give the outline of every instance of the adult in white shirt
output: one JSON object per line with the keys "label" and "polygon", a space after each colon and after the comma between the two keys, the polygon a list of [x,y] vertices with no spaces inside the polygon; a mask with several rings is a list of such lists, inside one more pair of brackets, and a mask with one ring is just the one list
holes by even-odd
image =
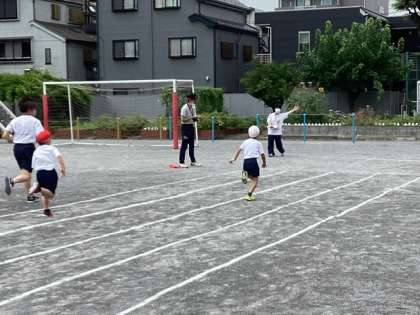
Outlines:
{"label": "adult in white shirt", "polygon": [[22,115],[12,120],[4,130],[2,137],[9,140],[13,137],[14,149],[14,155],[20,170],[20,174],[14,178],[6,177],[5,180],[5,191],[7,195],[10,195],[14,186],[19,183],[23,184],[27,194],[27,201],[32,202],[37,201],[37,197],[29,193],[29,190],[31,186],[32,168],[32,158],[35,150],[36,136],[39,132],[43,131],[43,127],[40,121],[34,117],[36,114],[36,102],[24,96],[20,101],[18,105]]}
{"label": "adult in white shirt", "polygon": [[194,149],[195,151],[194,143],[195,145],[195,130],[194,123],[198,121],[198,118],[195,104],[196,98],[196,94],[188,94],[187,97],[187,102],[181,109],[181,129],[182,141],[179,158],[179,166],[182,168],[188,168],[188,166],[185,162],[185,158],[187,147],[189,150],[189,155],[191,162],[191,166],[201,166],[196,160],[195,155]]}
{"label": "adult in white shirt", "polygon": [[274,146],[274,142],[278,150],[283,157],[285,152],[282,141],[283,129],[284,120],[287,119],[290,114],[299,110],[299,106],[295,106],[292,110],[288,112],[282,113],[280,108],[276,108],[274,112],[269,115],[267,119],[268,137],[268,151],[269,157],[275,157]]}

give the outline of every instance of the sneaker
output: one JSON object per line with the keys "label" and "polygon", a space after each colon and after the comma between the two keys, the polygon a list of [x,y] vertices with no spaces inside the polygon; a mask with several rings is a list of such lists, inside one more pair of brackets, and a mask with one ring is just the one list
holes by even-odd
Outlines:
{"label": "sneaker", "polygon": [[29,191],[29,195],[34,195],[32,194],[39,193],[41,190],[41,188],[38,183],[33,183],[33,184]]}
{"label": "sneaker", "polygon": [[188,165],[184,163],[180,163],[179,166],[179,168],[188,168]]}
{"label": "sneaker", "polygon": [[192,162],[191,165],[193,167],[201,167],[202,165],[200,163],[196,162]]}
{"label": "sneaker", "polygon": [[275,157],[275,155],[273,154],[269,154],[269,157]]}
{"label": "sneaker", "polygon": [[248,193],[245,198],[246,201],[256,201],[256,197],[253,195],[249,196]]}
{"label": "sneaker", "polygon": [[27,199],[27,203],[31,203],[38,202],[40,198],[36,196],[32,195],[30,196],[28,196]]}
{"label": "sneaker", "polygon": [[11,178],[7,177],[5,177],[5,193],[8,195],[10,195],[12,191],[12,189],[14,185]]}
{"label": "sneaker", "polygon": [[242,174],[241,179],[243,183],[243,184],[247,184],[248,182],[248,173],[245,171],[243,171]]}
{"label": "sneaker", "polygon": [[284,153],[281,153],[281,157],[284,157],[285,156]]}
{"label": "sneaker", "polygon": [[51,210],[49,209],[44,209],[43,213],[48,217],[52,217],[53,215]]}

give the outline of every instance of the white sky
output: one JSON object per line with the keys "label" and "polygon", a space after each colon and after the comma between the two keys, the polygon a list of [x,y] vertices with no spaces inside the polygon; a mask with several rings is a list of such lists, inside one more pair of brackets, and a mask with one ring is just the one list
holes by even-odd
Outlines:
{"label": "white sky", "polygon": [[[273,9],[277,7],[278,7],[278,0],[241,0],[243,3],[252,7],[267,11],[275,10]],[[391,3],[396,0],[390,0]]]}

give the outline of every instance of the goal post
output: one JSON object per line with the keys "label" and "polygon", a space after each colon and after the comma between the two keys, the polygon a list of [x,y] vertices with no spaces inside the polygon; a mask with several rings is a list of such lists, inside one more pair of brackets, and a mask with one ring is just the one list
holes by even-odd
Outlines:
{"label": "goal post", "polygon": [[[45,128],[52,128],[52,124],[57,115],[61,117],[60,127],[66,126],[68,140],[72,143],[86,144],[80,142],[79,119],[82,115],[84,121],[91,121],[94,117],[98,118],[99,113],[93,112],[91,108],[82,110],[82,105],[77,104],[77,100],[72,94],[76,91],[82,91],[86,92],[95,99],[95,107],[100,107],[98,112],[109,117],[114,117],[118,126],[124,117],[128,119],[134,117],[133,112],[140,109],[144,106],[152,107],[162,105],[161,100],[164,99],[168,101],[166,105],[167,111],[166,116],[168,125],[163,128],[171,128],[172,148],[179,149],[179,99],[188,93],[195,92],[194,80],[162,79],[160,80],[123,80],[101,81],[51,81],[43,82],[42,108],[43,112],[43,123]],[[128,108],[124,108],[124,100],[122,95],[127,95]],[[115,139],[119,139],[121,134],[119,128],[115,135]],[[60,91],[53,91],[53,89],[60,87]],[[104,104],[97,101],[98,99],[102,99]],[[169,96],[166,98],[162,97],[165,95]],[[162,134],[161,128],[159,133]]]}
{"label": "goal post", "polygon": [[[9,124],[12,119],[16,118],[16,117],[12,111],[1,101],[0,102],[0,133],[5,130],[6,126]],[[1,139],[1,134],[0,137]]]}

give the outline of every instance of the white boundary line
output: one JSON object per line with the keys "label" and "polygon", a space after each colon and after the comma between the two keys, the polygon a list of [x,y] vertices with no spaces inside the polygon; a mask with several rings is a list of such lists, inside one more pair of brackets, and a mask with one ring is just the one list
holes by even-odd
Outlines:
{"label": "white boundary line", "polygon": [[138,304],[117,314],[118,315],[124,315],[132,312],[155,301],[161,297],[169,293],[185,286],[191,283],[201,279],[212,273],[219,271],[261,252],[274,247],[308,232],[325,223],[337,218],[343,217],[350,212],[354,211],[374,201],[383,197],[391,192],[404,188],[417,181],[420,180],[420,177],[419,177],[402,185],[395,187],[384,192],[336,215],[331,216],[307,227],[287,237],[267,245],[263,246],[245,254],[237,257],[223,264],[222,264],[198,274],[184,281],[160,291],[152,296],[144,300]]}
{"label": "white boundary line", "polygon": [[[158,203],[164,201],[172,200],[191,195],[201,192],[217,188],[229,186],[241,183],[237,180],[236,180],[225,183],[187,191],[187,192],[167,197],[160,198],[132,204],[125,206],[99,211],[83,215],[71,217],[37,224],[26,226],[12,230],[5,231],[0,233],[0,237],[1,237],[16,233],[33,229],[38,227],[47,226],[59,223],[71,221],[100,215],[108,213],[130,209],[137,207]],[[262,178],[268,178],[276,176],[284,173],[287,171],[282,171],[268,175],[260,177]]]}
{"label": "white boundary line", "polygon": [[125,259],[93,269],[86,271],[82,273],[67,277],[61,279],[43,286],[27,291],[16,296],[2,301],[0,301],[0,306],[2,306],[29,296],[34,294],[68,282],[88,276],[92,274],[118,266],[119,266],[137,259],[157,252],[178,245],[226,230],[249,222],[272,213],[277,212],[282,209],[316,198],[325,194],[345,188],[367,180],[377,175],[375,174],[363,179],[330,189],[324,191],[304,198],[279,207],[241,221],[236,223],[225,226],[218,229],[214,230],[188,238],[182,239],[178,241],[161,246],[134,256],[129,257]]}
{"label": "white boundary line", "polygon": [[369,161],[378,161],[391,162],[408,163],[420,163],[420,158],[419,160],[407,159],[396,159],[378,158],[369,158],[364,160]]}
{"label": "white boundary line", "polygon": [[[39,252],[26,255],[6,260],[0,262],[0,266],[20,261],[31,258],[40,256],[76,246],[88,243],[89,242],[102,239],[109,237],[127,233],[162,223],[175,220],[188,215],[207,210],[212,209],[232,203],[243,200],[243,198],[241,197],[222,202],[208,206],[198,208],[185,212],[166,218],[148,222],[140,225],[131,227],[127,229],[121,230],[114,232],[94,237],[69,244],[46,250]],[[286,187],[291,186],[315,179],[318,179],[329,175],[332,173],[327,173],[320,175],[311,177],[284,184],[260,191],[258,194],[263,194]]]}
{"label": "white boundary line", "polygon": [[[182,180],[178,180],[173,182],[144,187],[139,188],[131,190],[107,195],[86,200],[75,202],[54,206],[49,209],[57,209],[77,205],[94,202],[123,195],[129,194],[141,191],[154,189],[162,187],[174,185],[183,183],[192,182],[217,176],[221,176],[233,174],[240,172],[239,170],[213,175],[209,175],[201,177],[189,179]],[[4,218],[8,217],[17,216],[25,214],[39,212],[43,209],[34,209],[36,210],[31,210],[13,213],[5,215],[0,215],[0,218]]]}

